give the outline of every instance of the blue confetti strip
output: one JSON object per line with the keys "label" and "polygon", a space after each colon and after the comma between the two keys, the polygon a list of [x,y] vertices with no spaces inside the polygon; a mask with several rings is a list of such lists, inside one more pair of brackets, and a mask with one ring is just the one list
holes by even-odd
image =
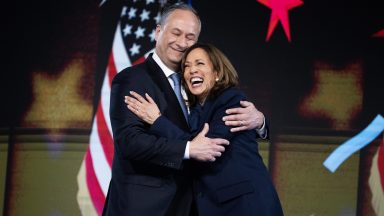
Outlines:
{"label": "blue confetti strip", "polygon": [[384,119],[379,113],[375,118],[365,129],[355,136],[342,144],[332,152],[324,162],[323,165],[333,173],[340,165],[354,153],[367,145],[375,139],[384,129]]}

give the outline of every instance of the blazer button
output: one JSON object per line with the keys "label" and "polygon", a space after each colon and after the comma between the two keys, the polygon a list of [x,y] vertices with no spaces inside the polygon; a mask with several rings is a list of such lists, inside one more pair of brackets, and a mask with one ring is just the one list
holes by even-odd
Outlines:
{"label": "blazer button", "polygon": [[203,193],[202,192],[198,192],[197,196],[198,198],[202,198],[203,197]]}
{"label": "blazer button", "polygon": [[164,163],[164,165],[170,167],[174,167],[175,165],[175,163],[173,162],[168,162]]}

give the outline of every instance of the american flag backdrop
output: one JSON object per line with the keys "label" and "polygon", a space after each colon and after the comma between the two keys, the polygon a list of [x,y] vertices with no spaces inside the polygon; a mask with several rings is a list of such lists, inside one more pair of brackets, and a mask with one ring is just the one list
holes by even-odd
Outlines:
{"label": "american flag backdrop", "polygon": [[153,50],[155,43],[155,28],[160,18],[160,10],[165,1],[147,0],[133,0],[131,1],[126,1],[122,9],[119,21],[116,28],[113,43],[104,77],[97,109],[94,118],[89,142],[89,146],[83,160],[77,179],[79,188],[77,196],[77,199],[82,215],[101,215],[111,177],[111,169],[114,151],[112,131],[109,116],[109,102],[111,83],[114,76],[123,69],[129,66],[142,62],[147,54]]}

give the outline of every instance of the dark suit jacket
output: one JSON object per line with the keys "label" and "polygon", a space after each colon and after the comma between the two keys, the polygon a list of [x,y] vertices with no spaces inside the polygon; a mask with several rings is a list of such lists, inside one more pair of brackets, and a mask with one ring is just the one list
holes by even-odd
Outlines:
{"label": "dark suit jacket", "polygon": [[[201,131],[204,123],[209,123],[210,127],[207,137],[217,137],[229,139],[230,144],[222,156],[212,163],[204,162],[206,163],[198,162],[194,163],[196,181],[195,184],[195,191],[198,213],[200,216],[223,215],[227,216],[232,215],[236,216],[247,215],[279,216],[283,214],[279,199],[269,174],[258,152],[258,145],[256,141],[257,135],[256,130],[251,130],[234,133],[230,132],[230,127],[226,126],[222,120],[226,109],[240,106],[239,102],[246,99],[242,92],[234,88],[231,88],[226,90],[214,100],[207,100],[203,106],[197,105],[191,111],[189,124],[194,134]],[[182,137],[188,137],[188,133],[186,133],[170,122],[165,117],[161,116],[154,123],[151,128],[151,133],[172,139],[176,139]]]}
{"label": "dark suit jacket", "polygon": [[112,81],[110,104],[110,116],[113,133],[115,150],[112,168],[112,177],[103,214],[120,216],[127,215],[133,216],[168,215],[189,215],[192,196],[192,181],[187,168],[183,161],[187,140],[175,139],[169,139],[148,133],[149,125],[144,123],[128,110],[124,101],[124,96],[129,95],[129,91],[133,90],[142,95],[148,93],[155,101],[159,107],[162,114],[179,127],[189,131],[188,125],[173,90],[163,72],[150,55],[143,63],[125,69],[116,75]]}

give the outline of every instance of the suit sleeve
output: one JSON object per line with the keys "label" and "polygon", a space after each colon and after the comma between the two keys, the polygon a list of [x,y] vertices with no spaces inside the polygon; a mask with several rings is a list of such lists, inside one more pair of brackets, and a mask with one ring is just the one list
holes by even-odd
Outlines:
{"label": "suit sleeve", "polygon": [[[129,95],[129,91],[133,90],[142,95],[146,92],[152,95],[157,95],[156,90],[149,88],[144,88],[145,84],[134,79],[123,79],[115,78],[112,84],[111,90],[110,107],[110,116],[114,139],[115,152],[116,156],[126,159],[177,169],[182,168],[182,162],[186,146],[188,140],[174,139],[169,139],[155,135],[150,133],[150,126],[142,121],[130,111],[129,111],[124,102],[124,96]],[[158,103],[158,97],[154,100]]]}
{"label": "suit sleeve", "polygon": [[240,100],[244,100],[244,95],[240,94],[236,94],[232,91],[226,91],[220,96],[216,100],[216,101],[213,106],[211,111],[212,115],[210,119],[209,126],[209,131],[207,135],[208,137],[217,138],[221,138],[229,140],[237,133],[232,133],[230,130],[230,126],[225,125],[225,122],[221,119],[226,115],[225,111],[230,108],[240,107]]}
{"label": "suit sleeve", "polygon": [[156,135],[170,139],[175,139],[190,140],[193,138],[191,134],[187,132],[184,131],[174,124],[167,118],[163,116],[160,116],[152,125],[150,129],[150,132]]}
{"label": "suit sleeve", "polygon": [[[227,115],[225,112],[227,109],[240,107],[240,101],[247,99],[243,92],[236,90],[232,89],[223,93],[216,101],[213,107],[212,111],[213,115],[209,123],[210,125],[210,129],[207,136],[211,137],[215,137],[222,138],[230,140],[237,133],[241,133],[241,131],[235,133],[230,131],[231,127],[226,125],[222,118]],[[269,128],[267,120],[265,122],[265,137],[261,137],[255,130],[256,138],[269,139]]]}

